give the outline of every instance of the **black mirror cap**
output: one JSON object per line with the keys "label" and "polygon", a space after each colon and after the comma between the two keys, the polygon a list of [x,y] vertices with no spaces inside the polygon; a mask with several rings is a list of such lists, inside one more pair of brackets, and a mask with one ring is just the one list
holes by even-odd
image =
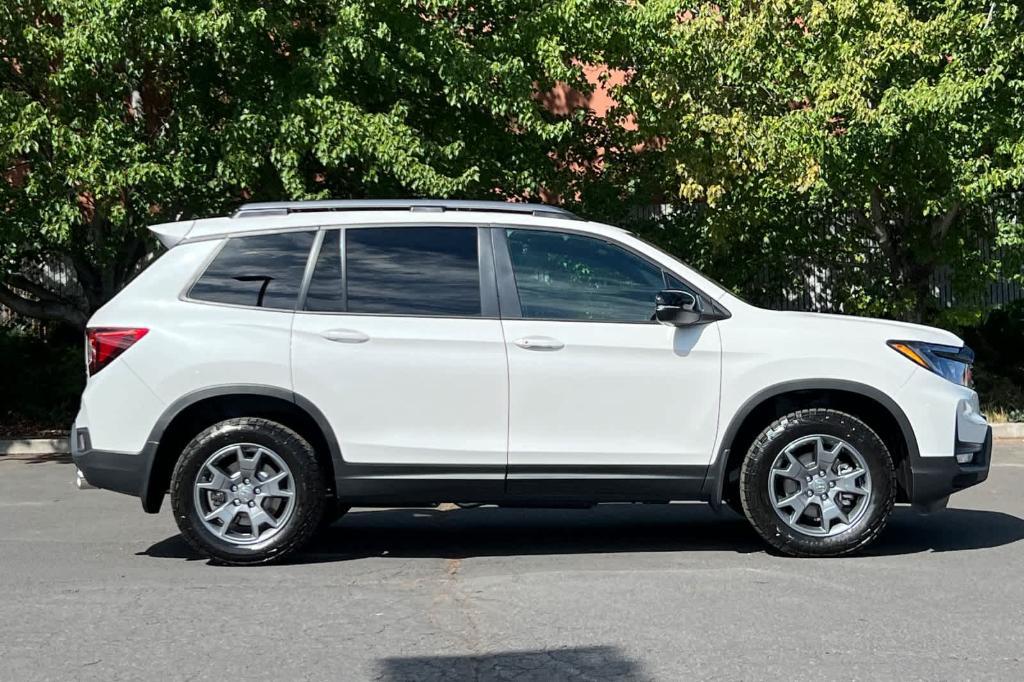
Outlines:
{"label": "black mirror cap", "polygon": [[656,305],[655,318],[662,324],[679,327],[696,325],[704,321],[699,300],[691,293],[679,290],[666,289],[659,292],[656,297]]}

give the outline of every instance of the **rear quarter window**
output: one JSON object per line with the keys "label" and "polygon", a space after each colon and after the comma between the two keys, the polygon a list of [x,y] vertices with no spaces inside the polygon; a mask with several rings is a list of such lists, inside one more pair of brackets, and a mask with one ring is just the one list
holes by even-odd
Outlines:
{"label": "rear quarter window", "polygon": [[262,308],[293,310],[300,290],[308,256],[314,240],[313,231],[230,237],[187,294],[189,298],[201,301]]}

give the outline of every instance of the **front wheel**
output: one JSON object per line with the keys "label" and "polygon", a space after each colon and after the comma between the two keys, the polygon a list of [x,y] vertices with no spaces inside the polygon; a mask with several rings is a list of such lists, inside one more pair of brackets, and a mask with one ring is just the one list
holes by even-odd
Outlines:
{"label": "front wheel", "polygon": [[183,536],[195,549],[219,563],[240,565],[266,563],[282,559],[305,544],[317,529],[324,514],[326,492],[319,464],[310,444],[294,431],[273,421],[257,418],[237,418],[223,421],[203,431],[186,446],[174,469],[170,490],[175,519]]}
{"label": "front wheel", "polygon": [[893,508],[896,488],[892,458],[884,442],[865,422],[849,414],[829,409],[807,409],[785,415],[767,427],[754,442],[747,454],[740,472],[740,497],[744,513],[761,537],[775,548],[788,555],[815,557],[843,555],[859,550],[876,539],[881,532]]}

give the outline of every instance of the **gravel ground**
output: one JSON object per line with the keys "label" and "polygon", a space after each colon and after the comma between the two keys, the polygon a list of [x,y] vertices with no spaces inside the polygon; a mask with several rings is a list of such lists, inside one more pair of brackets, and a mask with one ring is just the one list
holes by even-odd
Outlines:
{"label": "gravel ground", "polygon": [[74,490],[72,465],[51,459],[0,458],[0,680],[74,679],[417,680],[765,679],[803,677],[834,679],[1024,679],[1024,497],[1024,445],[998,443],[989,482],[953,497],[951,509],[927,517],[899,508],[880,542],[864,556],[835,560],[793,560],[767,554],[742,519],[697,505],[610,506],[592,510],[354,510],[290,565],[245,569],[214,567],[194,555],[178,536],[169,511],[146,516],[135,499],[107,492]]}

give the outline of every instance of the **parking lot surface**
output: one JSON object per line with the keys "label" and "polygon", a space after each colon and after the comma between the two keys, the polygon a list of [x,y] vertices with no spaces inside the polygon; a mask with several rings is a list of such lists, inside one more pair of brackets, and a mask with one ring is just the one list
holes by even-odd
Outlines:
{"label": "parking lot surface", "polygon": [[1023,679],[1024,669],[1024,445],[998,443],[989,481],[952,498],[950,509],[927,517],[899,508],[880,542],[861,557],[826,560],[793,560],[767,553],[743,520],[726,512],[718,516],[703,505],[614,505],[591,510],[353,510],[289,565],[249,568],[216,567],[198,558],[179,537],[167,504],[158,516],[144,515],[137,499],[102,491],[76,491],[72,464],[54,459],[0,458],[0,680],[73,679],[384,680],[715,679]]}

